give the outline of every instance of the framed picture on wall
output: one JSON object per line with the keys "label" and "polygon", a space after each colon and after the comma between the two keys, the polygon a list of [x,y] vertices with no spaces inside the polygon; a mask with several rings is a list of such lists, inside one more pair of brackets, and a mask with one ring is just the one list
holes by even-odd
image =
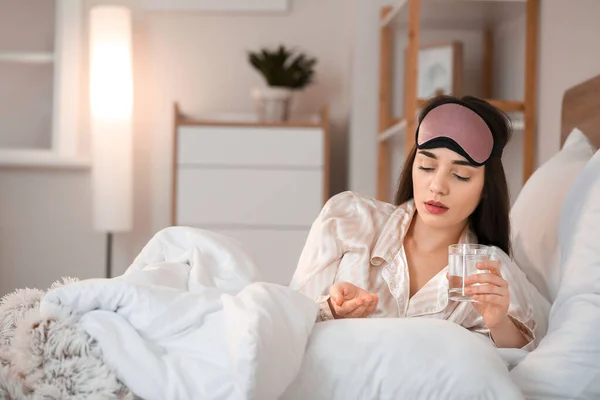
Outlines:
{"label": "framed picture on wall", "polygon": [[419,50],[418,61],[418,75],[417,92],[418,98],[425,99],[442,94],[460,96],[462,91],[462,72],[463,59],[462,43],[458,42],[452,42],[441,44],[432,44],[421,46]]}

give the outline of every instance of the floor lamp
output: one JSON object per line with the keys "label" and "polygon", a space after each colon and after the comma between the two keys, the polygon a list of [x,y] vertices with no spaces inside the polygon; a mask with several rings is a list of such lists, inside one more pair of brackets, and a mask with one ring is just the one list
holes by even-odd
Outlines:
{"label": "floor lamp", "polygon": [[129,9],[119,6],[100,5],[90,9],[89,39],[90,69],[89,73],[91,118],[92,154],[93,163],[92,171],[93,222],[94,229],[107,234],[106,253],[106,278],[112,278],[112,241],[114,233],[129,231],[132,226],[132,122],[133,96],[131,42],[131,13]]}

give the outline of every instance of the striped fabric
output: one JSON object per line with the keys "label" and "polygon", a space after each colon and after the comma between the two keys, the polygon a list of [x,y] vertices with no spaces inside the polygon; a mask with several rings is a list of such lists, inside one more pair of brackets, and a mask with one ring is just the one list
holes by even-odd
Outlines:
{"label": "striped fabric", "polygon": [[[345,192],[332,197],[324,207],[312,226],[290,286],[318,302],[320,308],[319,321],[334,319],[327,302],[330,285],[336,282],[349,282],[372,293],[376,293],[380,299],[377,308],[372,317],[425,317],[445,319],[459,324],[472,331],[486,335],[491,339],[490,333],[481,316],[470,303],[449,301],[447,296],[448,284],[446,277],[447,267],[443,269],[410,298],[409,272],[402,244],[416,208],[412,200],[397,207],[391,204],[365,197],[353,192]],[[511,303],[508,315],[529,341],[524,350],[532,350],[538,345],[533,331],[535,324],[528,305]],[[459,243],[476,243],[477,239],[470,230],[465,229]],[[513,282],[502,271],[508,281],[511,292],[519,288],[518,282]],[[522,297],[511,295],[511,299]]]}

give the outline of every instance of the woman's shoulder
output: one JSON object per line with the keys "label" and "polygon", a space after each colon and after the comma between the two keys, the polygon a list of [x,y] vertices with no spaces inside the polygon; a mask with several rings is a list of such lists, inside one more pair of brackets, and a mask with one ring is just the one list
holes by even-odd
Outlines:
{"label": "woman's shoulder", "polygon": [[333,196],[327,201],[323,209],[323,216],[344,216],[349,217],[353,216],[361,218],[367,217],[370,219],[387,219],[393,213],[399,209],[404,209],[408,207],[409,202],[403,204],[399,206],[367,196],[361,194],[353,191],[344,191]]}
{"label": "woman's shoulder", "polygon": [[376,199],[372,197],[363,195],[357,192],[351,191],[345,191],[332,196],[326,203],[325,208],[333,209],[346,208],[358,209],[359,208],[367,208],[376,210],[393,212],[397,207],[393,204]]}
{"label": "woman's shoulder", "polygon": [[[377,239],[390,220],[399,221],[410,208],[410,201],[399,206],[351,191],[346,191],[330,197],[317,220],[322,225],[327,225],[330,230],[334,225],[339,239],[351,239],[351,243],[364,243],[373,241]],[[395,223],[392,229],[398,228]]]}

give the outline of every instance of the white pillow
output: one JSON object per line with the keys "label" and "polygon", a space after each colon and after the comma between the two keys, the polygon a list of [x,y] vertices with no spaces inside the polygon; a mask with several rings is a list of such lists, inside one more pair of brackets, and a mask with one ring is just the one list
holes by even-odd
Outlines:
{"label": "white pillow", "polygon": [[456,324],[445,320],[425,318],[406,319],[386,318],[337,320],[319,323],[313,328],[300,372],[280,400],[393,399],[442,399],[449,400],[480,399],[517,400],[523,398],[521,392],[510,378],[507,366],[498,352],[487,338],[471,332]]}
{"label": "white pillow", "polygon": [[551,309],[548,333],[537,349],[528,355],[510,374],[519,385],[528,399],[600,399],[600,306],[600,150],[588,163],[576,180],[564,201],[559,224],[559,243],[562,255],[561,270],[564,275],[555,301]]}
{"label": "white pillow", "polygon": [[562,149],[543,165],[534,172],[522,189],[511,210],[511,230],[513,253],[514,260],[526,274],[528,278],[550,302],[554,301],[560,282],[560,277],[558,271],[559,260],[557,228],[561,208],[564,199],[575,179],[596,151],[580,130],[574,129],[568,137]]}

